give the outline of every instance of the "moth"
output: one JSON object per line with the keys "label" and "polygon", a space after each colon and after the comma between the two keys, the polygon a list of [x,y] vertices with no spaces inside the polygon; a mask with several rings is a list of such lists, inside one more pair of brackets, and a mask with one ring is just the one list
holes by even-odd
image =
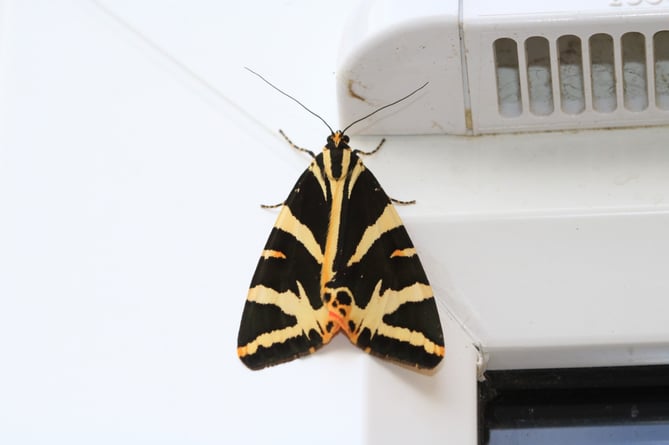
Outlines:
{"label": "moth", "polygon": [[418,368],[433,369],[444,357],[443,334],[433,293],[410,238],[395,209],[393,203],[374,176],[363,164],[360,156],[376,152],[383,143],[370,153],[351,149],[346,130],[375,113],[413,95],[427,84],[399,100],[380,108],[336,132],[318,115],[253,71],[249,70],[324,122],[331,132],[320,155],[296,146],[281,132],[291,146],[309,154],[313,159],[283,203],[253,276],[242,316],[238,337],[238,356],[247,367],[255,370],[288,361],[315,351],[327,343],[341,330],[354,344],[371,354]]}

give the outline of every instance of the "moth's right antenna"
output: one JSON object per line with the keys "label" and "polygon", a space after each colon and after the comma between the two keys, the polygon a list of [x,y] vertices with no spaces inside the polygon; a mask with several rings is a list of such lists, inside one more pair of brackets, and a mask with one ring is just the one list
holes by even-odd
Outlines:
{"label": "moth's right antenna", "polygon": [[346,132],[349,128],[358,123],[364,120],[382,110],[392,106],[410,97],[428,85],[429,82],[424,83],[424,84],[407,95],[391,103],[381,107],[363,117],[358,119],[352,123],[347,126],[343,131],[342,129],[342,134]]}

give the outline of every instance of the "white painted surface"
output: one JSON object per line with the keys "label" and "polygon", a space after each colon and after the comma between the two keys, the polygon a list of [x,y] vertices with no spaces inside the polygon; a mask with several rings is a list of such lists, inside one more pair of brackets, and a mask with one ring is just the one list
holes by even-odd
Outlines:
{"label": "white painted surface", "polygon": [[[275,130],[281,126],[297,143],[318,150],[327,135],[322,124],[241,68],[248,64],[336,124],[334,75],[341,22],[355,2],[242,2],[233,9],[218,1],[2,1],[0,70],[0,444],[281,443],[364,444],[387,443],[388,438],[421,439],[422,443],[475,443],[475,350],[440,301],[449,356],[433,377],[421,375],[365,355],[341,337],[311,357],[257,372],[248,371],[235,356],[237,329],[250,279],[277,212],[261,210],[258,204],[282,201],[309,159],[287,147]],[[420,198],[408,178],[378,175],[394,194]],[[383,151],[386,162],[391,161],[396,148]],[[422,247],[429,258],[429,242]]]}
{"label": "white painted surface", "polygon": [[337,75],[337,93],[340,120],[345,125],[373,112],[380,107],[395,101],[427,82],[425,89],[398,105],[378,113],[351,129],[351,134],[466,134],[465,111],[468,107],[463,76],[461,46],[459,30],[459,3],[425,0],[407,2],[403,0],[361,1],[348,18],[340,51]]}
{"label": "white painted surface", "polygon": [[[339,29],[356,2],[338,2],[323,15],[323,6],[307,2],[242,4],[233,12],[216,2],[48,1],[1,2],[0,76],[0,443],[269,443],[384,443],[393,438],[421,438],[422,442],[474,443],[476,355],[472,341],[482,344],[491,368],[668,363],[669,357],[667,322],[669,247],[669,154],[666,128],[476,137],[391,137],[381,152],[365,161],[392,197],[419,201],[399,210],[421,255],[439,302],[447,343],[447,359],[434,376],[424,376],[366,356],[340,337],[314,356],[258,372],[247,371],[234,354],[237,330],[249,281],[277,213],[258,209],[258,204],[281,202],[309,160],[288,148],[275,131],[281,126],[298,144],[318,151],[326,135],[322,124],[241,68],[248,64],[336,125],[335,69],[340,36],[323,30]],[[355,147],[371,149],[379,138],[354,138]]]}

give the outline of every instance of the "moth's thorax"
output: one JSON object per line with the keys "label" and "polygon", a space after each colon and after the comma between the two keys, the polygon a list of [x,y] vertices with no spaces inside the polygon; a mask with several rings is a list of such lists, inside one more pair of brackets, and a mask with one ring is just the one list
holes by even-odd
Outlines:
{"label": "moth's thorax", "polygon": [[333,181],[337,181],[343,179],[346,175],[351,164],[351,159],[352,151],[348,145],[349,137],[345,135],[340,131],[337,131],[329,136],[328,135],[327,143],[323,150],[323,158],[326,176]]}

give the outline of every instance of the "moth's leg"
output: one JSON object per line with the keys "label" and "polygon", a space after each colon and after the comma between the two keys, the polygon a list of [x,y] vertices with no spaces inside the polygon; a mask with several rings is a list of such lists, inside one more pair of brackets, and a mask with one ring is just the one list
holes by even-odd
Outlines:
{"label": "moth's leg", "polygon": [[282,203],[279,203],[271,205],[261,204],[260,207],[264,209],[271,209],[280,207],[284,205],[284,202],[280,202]]}
{"label": "moth's leg", "polygon": [[389,197],[390,200],[394,203],[400,205],[412,205],[416,203],[416,201],[414,200],[410,200],[406,201],[400,200],[394,199],[396,198]]}
{"label": "moth's leg", "polygon": [[[299,151],[307,153],[314,158],[316,157],[314,153],[307,149],[298,146],[291,141],[281,129],[279,129],[279,133],[283,136],[290,146]],[[271,205],[261,204],[260,207],[264,209],[268,209],[277,208],[283,206],[284,202]]]}
{"label": "moth's leg", "polygon": [[[367,152],[359,150],[355,150],[354,152],[358,154],[367,155],[371,155],[377,152],[382,146],[385,142],[385,138],[383,138],[374,150]],[[400,205],[410,205],[415,204],[415,200],[410,200],[408,201],[398,200],[391,197],[390,196],[390,200],[394,203]]]}
{"label": "moth's leg", "polygon": [[377,152],[385,142],[385,138],[384,137],[373,151],[367,152],[360,150],[355,150],[353,151],[357,154],[367,155],[371,155]]}
{"label": "moth's leg", "polygon": [[281,129],[279,129],[279,133],[283,136],[290,146],[299,151],[301,151],[307,153],[313,158],[317,157],[316,156],[313,152],[307,149],[298,146],[291,141]]}

